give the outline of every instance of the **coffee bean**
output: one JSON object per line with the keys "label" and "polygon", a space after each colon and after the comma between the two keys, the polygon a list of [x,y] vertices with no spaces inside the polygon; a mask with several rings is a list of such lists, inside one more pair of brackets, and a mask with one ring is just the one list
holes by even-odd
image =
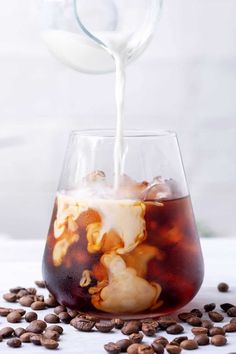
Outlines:
{"label": "coffee bean", "polygon": [[[67,309],[67,313],[69,314],[71,318],[75,318],[78,314],[79,313],[75,310]],[[96,320],[95,322],[97,322]]]}
{"label": "coffee bean", "polygon": [[188,319],[193,317],[193,314],[189,312],[184,312],[179,314],[178,313],[178,317],[181,321],[186,322]]}
{"label": "coffee bean", "polygon": [[234,305],[229,303],[224,303],[220,305],[221,309],[225,312],[227,312],[230,308],[234,307]]}
{"label": "coffee bean", "polygon": [[57,325],[52,325],[46,328],[48,329],[45,330],[50,330],[58,332],[60,335],[63,333],[63,328],[61,326]]}
{"label": "coffee bean", "polygon": [[113,319],[112,322],[114,325],[116,329],[120,329],[124,326],[125,322],[124,320],[117,318],[118,319]]}
{"label": "coffee bean", "polygon": [[25,343],[29,343],[30,341],[31,336],[35,334],[31,332],[25,332],[27,333],[23,333],[19,338],[21,341],[21,342]]}
{"label": "coffee bean", "polygon": [[158,336],[158,338],[157,336],[153,343],[155,342],[156,344],[160,344],[164,346],[165,348],[166,346],[169,342],[166,338],[162,336]]}
{"label": "coffee bean", "polygon": [[220,292],[228,292],[229,288],[229,285],[227,283],[223,282],[222,282],[218,284],[218,287],[217,287]]}
{"label": "coffee bean", "polygon": [[166,331],[169,334],[181,334],[184,330],[183,326],[179,325],[181,324],[175,324],[177,325],[172,325],[167,328]]}
{"label": "coffee bean", "polygon": [[60,321],[66,324],[69,324],[72,319],[70,315],[66,312],[61,312],[61,314],[60,312],[58,316],[60,320]]}
{"label": "coffee bean", "polygon": [[210,344],[209,343],[209,336],[208,338],[207,334],[200,334],[196,336],[195,335],[194,339],[198,344],[198,345],[202,346]]}
{"label": "coffee bean", "polygon": [[26,330],[27,332],[31,332],[36,334],[40,334],[45,330],[47,326],[45,322],[41,320],[36,320],[32,321],[27,327]]}
{"label": "coffee bean", "polygon": [[236,318],[232,318],[230,321],[230,323],[236,323]]}
{"label": "coffee bean", "polygon": [[119,348],[121,353],[122,352],[127,352],[127,348],[133,343],[128,339],[122,339],[118,341],[115,343]]}
{"label": "coffee bean", "polygon": [[12,311],[17,311],[23,318],[24,314],[25,316],[26,310],[21,308],[17,308]]}
{"label": "coffee bean", "polygon": [[142,332],[147,336],[153,336],[156,334],[157,328],[155,323],[153,326],[153,323],[143,323],[142,326]]}
{"label": "coffee bean", "polygon": [[126,322],[122,328],[121,331],[124,335],[129,335],[133,333],[139,333],[140,328],[141,326],[141,322],[139,321],[128,321],[130,322]]}
{"label": "coffee bean", "polygon": [[119,354],[121,351],[118,345],[112,342],[106,344],[105,343],[104,348],[107,352],[107,353],[112,354]]}
{"label": "coffee bean", "polygon": [[56,341],[51,339],[43,338],[42,337],[41,344],[41,345],[45,347],[47,349],[57,349],[59,345],[60,344]]}
{"label": "coffee bean", "polygon": [[227,314],[229,317],[236,317],[236,307],[230,307],[232,308],[228,309]]}
{"label": "coffee bean", "polygon": [[35,320],[37,320],[38,316],[36,312],[29,312],[25,314],[25,318],[26,322],[31,322]]}
{"label": "coffee bean", "polygon": [[221,335],[216,335],[214,336],[213,336],[211,340],[211,344],[215,345],[216,346],[224,346],[227,342],[227,340],[225,336]]}
{"label": "coffee bean", "polygon": [[182,342],[181,343],[180,345],[182,349],[189,350],[193,350],[198,348],[198,344],[195,340],[189,339],[190,340],[186,340]]}
{"label": "coffee bean", "polygon": [[54,310],[54,312],[57,316],[58,315],[62,312],[66,312],[66,307],[62,305],[57,306]]}
{"label": "coffee bean", "polygon": [[79,317],[75,318],[71,321],[71,325],[78,330],[84,332],[90,332],[94,326],[95,324],[95,323],[86,319],[78,318]]}
{"label": "coffee bean", "polygon": [[2,317],[6,317],[11,311],[11,309],[7,308],[0,308],[0,316]]}
{"label": "coffee bean", "polygon": [[23,328],[19,327],[19,328],[14,329],[14,333],[16,337],[20,337],[22,334],[26,333],[26,330]]}
{"label": "coffee bean", "polygon": [[41,345],[41,343],[42,335],[38,334],[35,334],[30,337],[30,342],[34,344],[35,345]]}
{"label": "coffee bean", "polygon": [[179,354],[181,352],[181,348],[179,346],[175,345],[167,344],[166,347],[166,351],[170,354]]}
{"label": "coffee bean", "polygon": [[104,333],[108,333],[112,331],[114,327],[114,324],[110,321],[102,321],[95,323],[95,326],[98,331]]}
{"label": "coffee bean", "polygon": [[44,301],[44,296],[42,295],[37,295],[39,296],[35,296],[35,301],[45,302]]}
{"label": "coffee bean", "polygon": [[7,343],[8,346],[13,348],[17,348],[21,347],[22,344],[20,339],[16,338],[12,338],[8,340]]}
{"label": "coffee bean", "polygon": [[24,290],[26,289],[20,286],[12,288],[8,291],[11,293],[12,293],[16,294],[19,293],[20,290]]}
{"label": "coffee bean", "polygon": [[219,322],[223,321],[224,317],[223,315],[215,311],[212,311],[208,312],[208,315],[210,319],[214,322]]}
{"label": "coffee bean", "polygon": [[204,310],[207,312],[212,311],[216,308],[216,304],[215,303],[212,303],[204,305]]}
{"label": "coffee bean", "polygon": [[209,336],[222,335],[226,334],[225,333],[225,332],[224,328],[220,327],[213,327],[209,329]]}
{"label": "coffee bean", "polygon": [[110,321],[108,321],[102,320],[104,321],[97,322],[95,325],[95,326],[98,331],[103,333],[107,333],[112,332],[110,331],[114,328],[114,324]]}
{"label": "coffee bean", "polygon": [[225,331],[226,332],[230,333],[231,332],[236,332],[236,323],[230,323],[223,326],[223,327]]}
{"label": "coffee bean", "polygon": [[56,331],[48,330],[48,329],[44,332],[43,336],[48,339],[52,339],[57,341],[58,339],[59,341],[60,334]]}
{"label": "coffee bean", "polygon": [[31,304],[31,309],[34,310],[38,311],[40,310],[44,310],[46,308],[46,304],[42,301],[36,301]]}
{"label": "coffee bean", "polygon": [[[48,323],[58,323],[60,321],[58,316],[57,315],[52,313],[53,314],[48,314],[44,317],[44,321]],[[71,317],[70,318],[71,320]]]}
{"label": "coffee bean", "polygon": [[209,320],[202,320],[201,328],[202,327],[209,329],[213,327],[213,323]]}
{"label": "coffee bean", "polygon": [[153,350],[152,346],[145,344],[140,344],[138,348],[138,354],[154,354],[154,350]]}
{"label": "coffee bean", "polygon": [[0,335],[2,338],[6,338],[11,337],[14,332],[14,329],[10,327],[5,327],[0,330]]}
{"label": "coffee bean", "polygon": [[54,307],[58,306],[58,303],[56,299],[52,296],[50,297],[49,297],[44,301],[47,306],[50,307]]}
{"label": "coffee bean", "polygon": [[36,286],[40,288],[46,288],[46,284],[45,281],[41,280],[37,281],[35,281]]}
{"label": "coffee bean", "polygon": [[190,325],[195,327],[196,325],[197,327],[202,325],[202,320],[198,317],[194,316],[189,318],[185,321]]}
{"label": "coffee bean", "polygon": [[17,299],[16,294],[12,293],[7,293],[3,295],[4,300],[8,302],[12,302],[10,303],[16,302]]}
{"label": "coffee bean", "polygon": [[186,336],[182,336],[174,338],[174,340],[173,340],[176,344],[174,345],[178,344],[176,345],[180,345],[181,342],[188,339],[188,337]]}
{"label": "coffee bean", "polygon": [[132,345],[128,347],[127,352],[129,354],[138,354],[138,349],[140,345],[140,344],[135,343],[133,344]]}
{"label": "coffee bean", "polygon": [[163,345],[155,343],[154,341],[152,344],[151,343],[153,349],[156,354],[164,354],[164,350],[165,350]]}
{"label": "coffee bean", "polygon": [[189,312],[192,313],[194,317],[199,317],[200,319],[203,315],[202,312],[198,309],[193,309]]}
{"label": "coffee bean", "polygon": [[36,295],[37,291],[36,288],[32,287],[26,289],[30,295]]}
{"label": "coffee bean", "polygon": [[203,327],[193,327],[192,330],[191,330],[194,335],[208,334],[206,333],[208,333],[208,329]]}
{"label": "coffee bean", "polygon": [[31,295],[26,295],[22,297],[19,300],[20,305],[27,307],[30,307],[34,302],[34,297]]}
{"label": "coffee bean", "polygon": [[17,299],[20,299],[21,297],[29,295],[28,291],[25,289],[23,289],[19,291],[16,295]]}
{"label": "coffee bean", "polygon": [[18,311],[14,311],[10,312],[7,316],[7,321],[11,323],[16,323],[21,321],[22,317]]}
{"label": "coffee bean", "polygon": [[133,345],[134,342],[135,343],[141,343],[143,339],[144,335],[140,332],[138,333],[133,333],[129,335],[129,338]]}
{"label": "coffee bean", "polygon": [[164,317],[163,319],[159,319],[158,322],[160,328],[165,330],[170,326],[175,325],[177,323],[174,319],[168,318],[165,319]]}

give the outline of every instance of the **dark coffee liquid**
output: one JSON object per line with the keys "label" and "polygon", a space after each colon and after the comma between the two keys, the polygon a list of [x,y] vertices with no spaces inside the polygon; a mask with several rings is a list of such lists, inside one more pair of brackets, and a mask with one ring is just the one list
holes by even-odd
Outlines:
{"label": "dark coffee liquid", "polygon": [[[123,318],[140,318],[150,316],[155,316],[170,313],[180,308],[186,304],[195,296],[201,285],[203,278],[203,261],[190,199],[189,197],[163,201],[161,206],[151,202],[145,202],[145,212],[144,217],[146,225],[145,237],[136,248],[129,253],[121,256],[127,267],[133,268],[137,273],[139,283],[141,278],[151,287],[160,290],[156,303],[144,310],[127,312],[113,311],[104,311],[96,305],[96,292],[101,284],[104,289],[108,284],[107,268],[101,262],[101,257],[112,249],[116,241],[117,235],[112,235],[103,243],[103,249],[93,253],[88,251],[87,227],[90,223],[99,221],[100,217],[96,210],[90,209],[82,214],[76,221],[78,229],[71,236],[69,230],[57,239],[54,236],[54,223],[57,213],[57,205],[55,204],[43,260],[43,273],[48,289],[57,298],[58,302],[72,309],[76,309],[81,312],[91,313],[104,318],[118,317]],[[73,243],[60,253],[61,257],[56,266],[53,254],[57,242],[65,237],[75,237],[76,232],[79,236],[77,241],[76,238]],[[83,277],[86,270],[87,277]],[[118,286],[116,293],[120,291]],[[96,289],[94,294],[92,289]]]}

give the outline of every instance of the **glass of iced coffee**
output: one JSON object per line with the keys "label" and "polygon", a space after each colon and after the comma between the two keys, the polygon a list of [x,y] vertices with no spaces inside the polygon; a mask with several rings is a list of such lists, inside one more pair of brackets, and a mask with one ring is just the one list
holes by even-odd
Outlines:
{"label": "glass of iced coffee", "polygon": [[122,173],[118,176],[114,176],[113,155],[115,138],[113,131],[76,131],[71,134],[57,194],[46,244],[43,262],[43,274],[48,288],[60,303],[79,312],[92,314],[102,318],[112,318],[117,317],[127,319],[152,317],[172,312],[182,307],[195,296],[201,285],[203,278],[203,260],[193,212],[176,135],[168,131],[144,132],[140,131],[126,132],[123,142],[123,156],[121,169]]}

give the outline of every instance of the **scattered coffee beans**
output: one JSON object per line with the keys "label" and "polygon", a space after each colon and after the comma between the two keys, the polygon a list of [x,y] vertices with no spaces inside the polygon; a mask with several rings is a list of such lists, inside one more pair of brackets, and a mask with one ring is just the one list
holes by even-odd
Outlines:
{"label": "scattered coffee beans", "polygon": [[209,311],[208,314],[209,318],[214,322],[219,322],[223,321],[224,317],[223,315],[215,311]]}
{"label": "scattered coffee beans", "polygon": [[228,292],[229,288],[229,285],[226,283],[222,282],[218,284],[218,287],[217,287],[220,292]]}
{"label": "scattered coffee beans", "polygon": [[19,327],[19,328],[14,329],[14,333],[16,337],[20,337],[22,334],[26,333],[26,330],[23,328]]}
{"label": "scattered coffee beans", "polygon": [[231,308],[235,306],[229,303],[223,303],[225,304],[221,304],[220,306],[223,311],[226,312]]}
{"label": "scattered coffee beans", "polygon": [[194,335],[208,334],[206,333],[208,333],[208,329],[203,327],[193,327],[192,330],[191,330]]}
{"label": "scattered coffee beans", "polygon": [[126,322],[122,328],[121,331],[124,335],[129,335],[133,333],[139,333],[140,328],[141,330],[141,326],[142,326],[140,321],[129,321],[131,322]]}
{"label": "scattered coffee beans", "polygon": [[183,326],[182,326],[179,324],[174,324],[176,325],[172,325],[167,328],[166,331],[169,334],[181,334],[184,330]]}
{"label": "scattered coffee beans", "polygon": [[120,347],[115,343],[112,342],[108,343],[104,345],[104,349],[106,350],[108,354],[119,354],[121,352]]}
{"label": "scattered coffee beans", "polygon": [[110,321],[100,321],[95,324],[96,329],[100,332],[105,333],[112,332],[110,331],[114,328],[114,324]]}
{"label": "scattered coffee beans", "polygon": [[42,345],[47,349],[56,349],[59,345],[60,344],[56,341],[51,339],[44,338],[42,337],[41,341],[41,345]]}
{"label": "scattered coffee beans", "polygon": [[44,321],[51,324],[54,323],[58,323],[60,321],[58,316],[55,314],[49,314],[44,317]]}
{"label": "scattered coffee beans", "polygon": [[76,317],[78,318],[75,318],[70,322],[73,327],[78,330],[84,332],[90,332],[94,326],[95,324],[95,323],[89,320],[82,318]]}
{"label": "scattered coffee beans", "polygon": [[154,341],[152,344],[152,347],[155,353],[158,354],[164,354],[165,349],[163,345],[159,344],[156,344]]}
{"label": "scattered coffee beans", "polygon": [[140,333],[133,333],[129,335],[129,338],[132,344],[135,343],[141,343],[143,339],[144,336],[143,333],[139,332]]}
{"label": "scattered coffee beans", "polygon": [[37,334],[41,334],[46,329],[47,325],[44,321],[40,320],[35,320],[33,321],[32,321],[26,329],[27,332],[31,332]]}
{"label": "scattered coffee beans", "polygon": [[209,336],[208,338],[207,334],[198,334],[200,335],[196,335],[194,338],[194,339],[197,343],[197,344],[201,346],[208,345],[209,343]]}
{"label": "scattered coffee beans", "polygon": [[213,327],[209,329],[209,336],[222,335],[226,334],[225,333],[225,332],[224,328],[220,327]]}
{"label": "scattered coffee beans", "polygon": [[230,332],[228,333],[232,332],[236,332],[236,323],[231,323],[224,325],[223,328],[225,331],[226,332]]}
{"label": "scattered coffee beans", "polygon": [[232,307],[227,310],[227,315],[230,317],[236,317],[236,307]]}
{"label": "scattered coffee beans", "polygon": [[45,329],[48,330],[55,331],[59,333],[61,335],[63,332],[63,328],[61,326],[57,325],[52,325],[50,326],[49,326]]}
{"label": "scattered coffee beans", "polygon": [[38,319],[38,316],[36,312],[29,312],[25,314],[25,318],[26,322],[31,322]]}
{"label": "scattered coffee beans", "polygon": [[31,309],[34,310],[38,311],[40,310],[44,310],[46,308],[46,304],[42,301],[36,301],[31,304]]}
{"label": "scattered coffee beans", "polygon": [[189,318],[185,321],[190,325],[193,326],[200,326],[202,325],[202,321],[199,317],[195,316],[193,316]]}
{"label": "scattered coffee beans", "polygon": [[46,286],[45,281],[41,280],[37,281],[35,281],[36,286],[40,288],[46,288]]}
{"label": "scattered coffee beans", "polygon": [[7,321],[11,323],[16,323],[20,322],[22,318],[21,314],[17,311],[14,311],[10,312],[7,316]]}
{"label": "scattered coffee beans", "polygon": [[121,353],[122,352],[127,352],[127,348],[132,344],[131,340],[127,339],[122,339],[118,341],[115,343],[119,348]]}
{"label": "scattered coffee beans", "polygon": [[21,340],[17,338],[12,338],[8,340],[7,343],[8,346],[14,348],[19,348],[22,344]]}
{"label": "scattered coffee beans", "polygon": [[153,350],[152,346],[151,346],[147,344],[140,344],[138,348],[138,354],[154,354],[154,350]]}
{"label": "scattered coffee beans", "polygon": [[47,330],[46,330],[43,335],[45,339],[46,338],[49,339],[58,340],[60,336],[60,335],[57,331]]}
{"label": "scattered coffee beans", "polygon": [[166,338],[162,336],[158,336],[154,341],[153,343],[155,342],[156,344],[160,344],[164,346],[165,348],[166,346],[169,342]]}
{"label": "scattered coffee beans", "polygon": [[10,303],[16,302],[16,298],[17,300],[16,294],[12,293],[7,293],[3,295],[4,300],[8,301],[6,302],[12,302]]}
{"label": "scattered coffee beans", "polygon": [[177,354],[181,353],[181,349],[180,346],[168,344],[166,346],[166,351],[170,354]]}
{"label": "scattered coffee beans", "polygon": [[227,342],[227,340],[225,336],[218,334],[220,335],[217,335],[213,336],[211,340],[211,344],[215,345],[216,346],[224,346]]}
{"label": "scattered coffee beans", "polygon": [[212,303],[204,305],[204,310],[207,312],[212,311],[216,308],[216,304],[215,303]]}
{"label": "scattered coffee beans", "polygon": [[36,334],[32,335],[31,334],[30,341],[30,342],[34,344],[35,345],[41,345],[41,343],[42,335]]}
{"label": "scattered coffee beans", "polygon": [[116,329],[121,329],[124,325],[125,323],[126,322],[120,319],[113,319],[112,322],[114,325]]}
{"label": "scattered coffee beans", "polygon": [[0,330],[0,335],[2,338],[6,338],[11,337],[14,332],[14,329],[10,327],[5,327]]}
{"label": "scattered coffee beans", "polygon": [[180,343],[182,344],[180,344],[181,348],[182,348],[186,350],[193,350],[198,348],[198,343],[196,341],[192,339],[187,339],[189,340],[186,340]]}

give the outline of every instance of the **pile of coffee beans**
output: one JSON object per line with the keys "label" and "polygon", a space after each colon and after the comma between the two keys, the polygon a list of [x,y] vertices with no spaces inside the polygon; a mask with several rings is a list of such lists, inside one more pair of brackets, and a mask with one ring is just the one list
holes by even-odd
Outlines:
{"label": "pile of coffee beans", "polygon": [[[107,333],[117,329],[125,336],[117,342],[110,342],[104,345],[105,351],[109,354],[117,354],[121,353],[136,354],[161,354],[165,353],[178,354],[183,350],[194,350],[200,347],[209,345],[218,346],[224,346],[227,342],[227,333],[231,333],[236,332],[236,305],[225,303],[221,304],[219,310],[216,309],[216,303],[211,303],[205,304],[202,309],[192,309],[191,311],[179,313],[177,318],[169,316],[162,316],[158,318],[149,318],[141,320],[133,320],[127,321],[117,318],[110,320],[101,320],[95,317],[79,313],[77,311],[68,309],[64,306],[57,303],[56,299],[51,294],[46,298],[39,294],[37,288],[33,287],[29,288],[20,287],[16,287],[9,290],[9,293],[3,295],[3,298],[9,303],[16,303],[24,308],[19,307],[15,308],[0,307],[0,316],[5,318],[9,324],[19,324],[19,327],[13,329],[10,325],[0,329],[0,342],[6,340],[6,344],[11,348],[18,348],[22,346],[22,343],[31,343],[34,345],[41,346],[46,349],[58,349],[60,337],[63,333],[63,329],[59,324],[69,324],[77,330],[81,332],[90,332],[94,330],[103,333]],[[183,322],[191,327],[192,336],[189,339],[184,333]],[[220,283],[217,288],[221,292],[228,292],[229,286],[225,283]],[[52,309],[51,313],[45,315],[43,319],[39,319],[40,311],[46,309]],[[219,325],[224,319],[224,313],[231,318],[230,322],[221,326]],[[38,288],[45,288],[45,284],[42,280],[34,282]],[[145,343],[145,337],[153,337],[152,343],[149,344]],[[173,340],[168,340],[164,334],[173,335]]]}

